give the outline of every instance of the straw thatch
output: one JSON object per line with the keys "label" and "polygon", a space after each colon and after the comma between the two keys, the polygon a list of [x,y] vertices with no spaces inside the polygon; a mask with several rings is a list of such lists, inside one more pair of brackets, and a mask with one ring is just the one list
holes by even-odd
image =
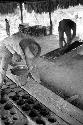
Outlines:
{"label": "straw thatch", "polygon": [[[36,13],[48,12],[49,10],[50,9],[51,12],[57,9],[58,8],[63,8],[61,9],[66,8],[68,8],[70,6],[75,6],[80,4],[83,5],[83,0],[26,0],[21,0],[20,2],[24,3],[25,3],[25,8],[26,8],[28,12],[32,12],[33,9]],[[4,3],[2,2],[0,2],[0,13],[4,14],[7,13],[13,13],[14,11],[17,7],[17,3],[19,3],[19,2],[18,0],[12,0],[11,2],[9,1],[4,1]],[[50,8],[49,8],[49,4],[50,5]],[[49,1],[50,1],[50,4],[49,3]]]}
{"label": "straw thatch", "polygon": [[[55,10],[57,8],[58,4],[57,0],[56,2],[51,0],[49,5],[49,1],[47,0],[42,0],[44,1],[36,2],[28,2],[30,1],[25,2],[25,8],[26,8],[28,12],[32,12],[33,9],[36,13],[49,12],[49,8],[51,11],[51,12]],[[50,9],[49,7],[50,4]]]}
{"label": "straw thatch", "polygon": [[14,13],[14,12],[17,7],[17,2],[0,2],[0,13],[3,14]]}
{"label": "straw thatch", "polygon": [[[57,9],[58,8],[63,8],[61,9],[68,8],[70,6],[75,6],[80,4],[83,5],[83,0],[45,0],[41,0],[43,1],[39,0],[41,2],[38,2],[38,0],[28,0],[26,1],[25,2],[25,8],[26,8],[28,12],[32,12],[33,9],[36,13],[48,12],[49,10],[50,9],[51,11],[51,12]],[[49,8],[49,4],[50,5],[50,8]],[[50,1],[50,4],[49,3],[49,1]]]}

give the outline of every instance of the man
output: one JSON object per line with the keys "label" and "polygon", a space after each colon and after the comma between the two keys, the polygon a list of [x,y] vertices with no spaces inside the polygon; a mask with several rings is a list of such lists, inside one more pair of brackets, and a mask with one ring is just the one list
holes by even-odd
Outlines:
{"label": "man", "polygon": [[9,37],[10,35],[10,25],[8,20],[6,19],[5,18],[6,26],[6,32]]}
{"label": "man", "polygon": [[[69,19],[64,19],[60,21],[59,24],[58,28],[59,34],[59,44],[60,48],[63,48],[63,43],[64,41],[66,46],[67,45],[71,44],[71,43],[73,39],[76,35],[76,23]],[[64,37],[64,32],[66,34],[67,38],[67,44]],[[72,35],[71,30],[73,30],[73,34]]]}
{"label": "man", "polygon": [[6,77],[6,72],[8,68],[8,64],[12,64],[11,65],[13,64],[12,59],[13,55],[15,58],[16,62],[21,61],[22,58],[24,64],[28,66],[31,71],[32,69],[32,60],[39,56],[41,51],[41,49],[39,45],[39,44],[36,43],[35,40],[34,40],[31,38],[29,38],[29,35],[26,39],[25,36],[24,37],[23,33],[19,33],[18,31],[18,33],[11,35],[13,36],[8,37],[3,40],[1,45],[0,48],[0,57],[1,61],[0,70],[0,85],[2,85],[5,75]]}

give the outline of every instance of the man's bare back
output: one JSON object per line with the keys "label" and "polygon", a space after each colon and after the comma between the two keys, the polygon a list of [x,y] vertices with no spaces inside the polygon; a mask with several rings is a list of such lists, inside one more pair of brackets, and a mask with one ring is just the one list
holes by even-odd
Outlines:
{"label": "man's bare back", "polygon": [[[59,24],[58,28],[59,34],[59,45],[61,49],[63,46],[63,42],[65,42],[64,33],[64,31],[67,37],[67,41],[66,44],[69,45],[72,41],[72,40],[76,35],[76,23],[73,21],[69,19],[64,19],[60,21]],[[73,31],[73,35],[72,36],[71,29]]]}

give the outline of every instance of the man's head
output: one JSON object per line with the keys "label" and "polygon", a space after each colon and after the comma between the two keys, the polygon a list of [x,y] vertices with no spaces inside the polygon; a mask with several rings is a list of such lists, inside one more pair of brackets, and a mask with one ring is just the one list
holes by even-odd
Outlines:
{"label": "man's head", "polygon": [[7,18],[6,17],[5,21],[8,22]]}
{"label": "man's head", "polygon": [[12,60],[13,63],[21,62],[22,59],[20,55],[16,53],[14,53]]}
{"label": "man's head", "polygon": [[19,44],[25,56],[28,56],[28,58],[34,58],[39,56],[41,52],[41,48],[39,44],[35,42],[35,40],[28,38],[29,39],[25,39],[21,40]]}

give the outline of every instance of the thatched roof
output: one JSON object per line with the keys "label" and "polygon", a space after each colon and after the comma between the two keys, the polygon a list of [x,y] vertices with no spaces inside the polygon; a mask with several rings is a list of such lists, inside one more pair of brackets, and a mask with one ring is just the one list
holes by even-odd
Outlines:
{"label": "thatched roof", "polygon": [[0,13],[3,14],[13,13],[14,11],[17,7],[17,2],[3,2],[5,1],[1,2],[0,0]]}
{"label": "thatched roof", "polygon": [[[30,12],[33,10],[37,13],[48,12],[49,10],[49,1],[47,0],[42,0],[44,1],[36,2],[25,2],[25,7],[29,13]],[[57,8],[57,3],[52,1],[50,3],[50,10],[53,11]]]}
{"label": "thatched roof", "polygon": [[[83,0],[25,0],[21,0],[20,2],[21,2],[25,3],[25,8],[26,8],[28,12],[32,12],[33,9],[36,13],[48,12],[49,10],[50,9],[51,11],[53,11],[57,9],[57,7],[60,8],[68,8],[70,6],[75,6],[80,4],[83,5]],[[17,3],[19,3],[19,2],[18,0],[12,0],[11,2],[7,0],[5,1],[0,1],[0,13],[4,14],[7,13],[13,13],[14,11],[17,7]],[[49,1],[50,1],[50,4],[49,4]],[[49,6],[50,5],[50,8],[49,7]]]}
{"label": "thatched roof", "polygon": [[[61,9],[68,8],[70,6],[75,6],[80,4],[83,5],[83,0],[43,0],[39,0],[39,3],[38,0],[28,0],[23,3],[25,3],[25,7],[26,7],[28,12],[32,12],[30,11],[33,10],[37,13],[48,12],[49,10],[49,4],[50,6],[50,8],[51,12],[57,9],[58,8],[63,8]],[[50,1],[50,5],[49,2]]]}

